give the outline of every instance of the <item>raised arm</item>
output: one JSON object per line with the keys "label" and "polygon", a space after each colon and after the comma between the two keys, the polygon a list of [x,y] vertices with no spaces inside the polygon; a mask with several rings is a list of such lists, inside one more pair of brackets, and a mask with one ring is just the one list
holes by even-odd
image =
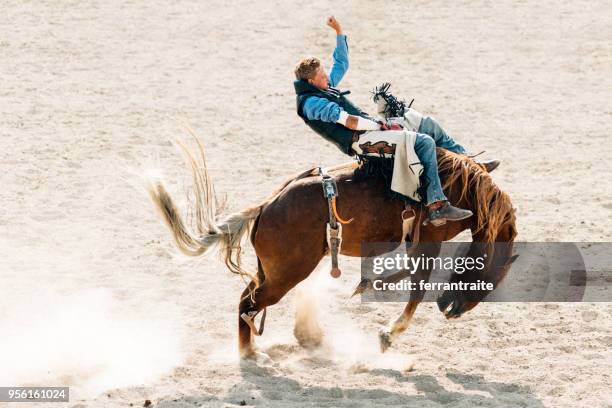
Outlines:
{"label": "raised arm", "polygon": [[327,21],[327,25],[331,27],[336,33],[336,47],[333,54],[333,64],[329,74],[329,82],[330,86],[335,87],[339,84],[349,67],[348,50],[348,46],[346,37],[339,22],[332,16],[330,16]]}

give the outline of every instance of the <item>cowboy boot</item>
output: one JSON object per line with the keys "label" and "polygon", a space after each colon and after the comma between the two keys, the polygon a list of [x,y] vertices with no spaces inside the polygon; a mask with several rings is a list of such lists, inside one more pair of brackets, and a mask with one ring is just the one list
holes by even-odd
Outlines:
{"label": "cowboy boot", "polygon": [[436,227],[443,225],[448,221],[457,221],[462,220],[468,218],[474,214],[469,210],[462,209],[452,206],[448,201],[444,201],[439,205],[434,204],[433,208],[429,208],[429,215],[427,219],[423,222],[423,225],[430,223]]}

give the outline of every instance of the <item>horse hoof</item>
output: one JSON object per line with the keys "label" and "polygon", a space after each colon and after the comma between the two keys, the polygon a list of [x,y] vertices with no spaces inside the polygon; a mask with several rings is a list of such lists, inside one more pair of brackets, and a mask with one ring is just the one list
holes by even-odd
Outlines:
{"label": "horse hoof", "polygon": [[250,346],[239,350],[240,359],[245,360],[255,360],[256,358],[257,349],[252,346]]}
{"label": "horse hoof", "polygon": [[268,354],[264,352],[254,349],[249,349],[251,350],[241,352],[241,359],[244,361],[250,361],[258,365],[272,365],[275,363]]}
{"label": "horse hoof", "polygon": [[391,341],[391,337],[389,332],[381,331],[379,333],[379,341],[381,352],[382,353],[383,353],[390,347],[392,343]]}
{"label": "horse hoof", "polygon": [[341,271],[340,269],[336,267],[331,269],[330,273],[333,278],[339,278],[341,275]]}
{"label": "horse hoof", "polygon": [[254,354],[254,360],[258,366],[273,366],[274,362],[270,356],[266,353],[260,351],[256,351]]}
{"label": "horse hoof", "polygon": [[351,297],[353,297],[356,295],[364,293],[366,290],[371,289],[373,288],[372,283],[369,279],[363,278],[360,282],[355,289]]}

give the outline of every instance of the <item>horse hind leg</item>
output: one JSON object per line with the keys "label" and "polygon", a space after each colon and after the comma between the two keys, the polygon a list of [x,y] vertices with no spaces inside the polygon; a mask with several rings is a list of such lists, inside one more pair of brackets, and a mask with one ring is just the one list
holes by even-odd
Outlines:
{"label": "horse hind leg", "polygon": [[249,316],[249,318],[253,320],[257,312],[257,309],[253,303],[251,296],[251,291],[255,289],[255,284],[251,282],[241,295],[238,310],[238,330],[239,350],[241,358],[250,358],[255,356],[256,348],[253,338],[252,326],[243,316]]}
{"label": "horse hind leg", "polygon": [[[239,350],[241,358],[251,358],[256,356],[257,352],[257,348],[254,341],[254,336],[260,336],[263,332],[265,320],[266,288],[267,288],[265,275],[260,261],[258,257],[258,277],[260,286],[256,288],[255,282],[250,282],[241,295],[238,310],[239,336]],[[255,325],[255,319],[260,310],[264,310],[259,329]]]}
{"label": "horse hind leg", "polygon": [[259,335],[258,330],[255,326],[255,318],[258,313],[275,304],[281,300],[289,290],[290,290],[311,274],[320,259],[310,259],[310,262],[290,263],[283,262],[262,268],[261,263],[259,264],[261,285],[252,291],[254,284],[249,285],[242,294],[238,312],[239,316],[239,350],[242,358],[256,358],[264,354],[257,351],[253,336]]}
{"label": "horse hind leg", "polygon": [[314,349],[318,347],[322,344],[324,336],[323,331],[318,322],[319,310],[318,298],[321,294],[311,285],[307,283],[302,287],[300,287],[296,294],[295,301],[295,320],[293,333],[300,346],[306,349]]}
{"label": "horse hind leg", "polygon": [[[256,345],[254,341],[254,336],[260,335],[263,331],[265,316],[265,309],[270,306],[276,303],[287,293],[286,289],[267,280],[256,289],[252,282],[242,293],[238,311],[239,319],[239,349],[241,358],[254,358],[264,353],[258,352]],[[260,311],[264,311],[259,330],[255,324],[255,318]]]}

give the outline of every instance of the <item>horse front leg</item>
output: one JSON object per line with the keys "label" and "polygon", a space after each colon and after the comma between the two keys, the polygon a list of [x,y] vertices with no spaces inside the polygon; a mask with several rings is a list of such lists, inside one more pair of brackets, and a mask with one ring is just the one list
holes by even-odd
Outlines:
{"label": "horse front leg", "polygon": [[413,315],[421,301],[409,301],[403,312],[393,323],[390,327],[379,332],[379,341],[381,352],[385,352],[392,344],[395,339],[408,328]]}
{"label": "horse front leg", "polygon": [[[420,290],[411,291],[409,301],[401,315],[386,329],[379,332],[379,341],[381,352],[384,352],[391,346],[395,339],[407,329],[418,306],[424,297],[426,290]],[[430,243],[418,246],[412,254],[416,257],[423,255],[427,257],[437,257],[440,251],[441,244],[433,244]],[[431,274],[431,268],[420,268],[411,276],[411,281],[417,283],[417,287],[419,281],[428,282]]]}

